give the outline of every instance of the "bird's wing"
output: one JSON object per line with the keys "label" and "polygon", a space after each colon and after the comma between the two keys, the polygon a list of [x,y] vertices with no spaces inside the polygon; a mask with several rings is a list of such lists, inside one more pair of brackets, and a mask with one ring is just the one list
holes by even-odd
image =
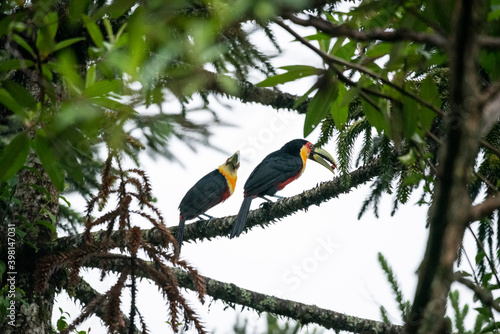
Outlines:
{"label": "bird's wing", "polygon": [[301,158],[290,155],[276,154],[273,153],[267,156],[253,171],[246,182],[244,187],[246,196],[252,196],[273,195],[278,189],[278,185],[298,175],[303,167],[303,163]]}
{"label": "bird's wing", "polygon": [[189,190],[181,201],[179,208],[182,216],[187,219],[191,219],[196,217],[222,201],[224,197],[224,194],[227,190],[228,186],[225,178],[217,169],[202,178]]}

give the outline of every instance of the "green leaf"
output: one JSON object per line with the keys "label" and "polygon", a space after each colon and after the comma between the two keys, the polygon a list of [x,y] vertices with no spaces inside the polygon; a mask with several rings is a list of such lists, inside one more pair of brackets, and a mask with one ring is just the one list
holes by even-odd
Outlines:
{"label": "green leaf", "polygon": [[32,95],[27,89],[20,85],[12,81],[5,81],[3,84],[4,86],[9,92],[13,99],[14,99],[24,107],[30,109],[34,110],[36,107],[36,101]]}
{"label": "green leaf", "polygon": [[16,34],[14,34],[12,38],[13,40],[27,51],[33,56],[35,55],[35,54],[31,46],[20,36]]}
{"label": "green leaf", "polygon": [[127,114],[131,114],[135,113],[135,110],[131,107],[118,101],[109,98],[103,97],[97,97],[92,99],[92,102],[97,105],[106,108],[113,110],[122,112]]}
{"label": "green leaf", "polygon": [[405,138],[410,139],[416,131],[419,113],[419,106],[417,102],[413,99],[406,96],[404,96],[402,100],[403,124],[403,134]]}
{"label": "green leaf", "polygon": [[93,85],[96,81],[96,66],[97,65],[93,64],[88,68],[87,72],[86,77],[85,87],[86,89]]}
{"label": "green leaf", "polygon": [[496,20],[498,20],[500,17],[500,8],[498,8],[498,4],[497,6],[491,6],[494,8],[492,8],[493,10],[489,12],[488,11],[487,21],[490,22]]}
{"label": "green leaf", "polygon": [[62,191],[64,188],[64,172],[60,165],[56,156],[52,150],[50,141],[48,140],[43,131],[39,130],[36,135],[34,140],[32,143],[33,148],[40,159],[44,169],[58,190]]}
{"label": "green leaf", "polygon": [[28,118],[26,113],[24,109],[11,95],[6,89],[2,88],[0,88],[0,103],[1,103],[10,110],[19,116],[24,119]]}
{"label": "green leaf", "polygon": [[94,43],[97,47],[102,48],[103,46],[104,39],[102,34],[99,28],[95,22],[91,20],[88,16],[84,15],[83,15],[82,19],[90,36]]}
{"label": "green leaf", "polygon": [[65,319],[65,317],[62,317],[57,320],[57,330],[60,331],[61,331],[67,328],[68,326],[67,322],[63,319]]}
{"label": "green leaf", "polygon": [[[423,100],[439,108],[441,102],[438,89],[436,85],[432,76],[428,76],[421,82],[420,89],[420,94]],[[422,106],[419,112],[419,120],[421,128],[423,133],[430,129],[434,118],[436,117],[436,113],[432,110],[426,107]]]}
{"label": "green leaf", "polygon": [[325,117],[330,111],[333,101],[337,98],[339,90],[337,80],[334,80],[321,86],[318,90],[315,95],[310,101],[308,106],[306,115],[304,123],[304,137],[307,137]]}
{"label": "green leaf", "polygon": [[386,55],[390,53],[391,49],[393,48],[393,44],[392,43],[388,43],[382,42],[383,43],[374,44],[369,48],[365,54],[367,57],[378,58]]}
{"label": "green leaf", "polygon": [[[3,72],[14,70],[17,70],[22,68],[21,63],[18,59],[14,59],[0,63],[0,71]],[[25,59],[24,60],[24,64],[22,64],[26,67],[30,67],[33,65],[33,61]]]}
{"label": "green leaf", "polygon": [[101,12],[96,13],[96,16],[105,15],[103,14],[109,15],[110,18],[113,19],[119,18],[121,16],[131,9],[132,6],[136,5],[136,1],[134,0],[123,0],[119,1],[113,1],[107,6],[105,6],[101,7]]}
{"label": "green leaf", "polygon": [[479,251],[476,255],[476,264],[477,264],[481,263],[486,255],[486,253],[482,251]]}
{"label": "green leaf", "polygon": [[67,39],[63,41],[57,43],[54,48],[54,51],[58,51],[65,48],[70,46],[80,41],[84,40],[84,38],[82,37],[76,37],[78,38],[73,38]]}
{"label": "green leaf", "polygon": [[44,59],[51,53],[53,49],[55,44],[54,40],[57,32],[58,24],[58,16],[57,12],[48,12],[44,19],[44,25],[38,29],[37,33],[36,42],[36,46],[41,58]]}
{"label": "green leaf", "polygon": [[102,96],[107,94],[113,91],[117,91],[121,86],[121,80],[104,80],[95,83],[87,88],[83,91],[83,95],[84,95],[90,98],[98,96]]}
{"label": "green leaf", "polygon": [[[376,128],[379,133],[387,129],[387,122],[384,116],[380,110],[379,110],[365,99],[361,99],[362,106],[363,108],[363,112],[370,124]],[[379,103],[378,106],[379,108],[383,108],[382,110],[386,109],[388,106],[386,105],[387,101],[381,100],[382,103]]]}
{"label": "green leaf", "polygon": [[299,105],[306,101],[310,94],[317,88],[317,84],[314,84],[305,94],[295,101],[294,106],[293,104],[293,109],[297,108]]}
{"label": "green leaf", "polygon": [[496,333],[498,332],[498,328],[500,328],[500,322],[493,322],[487,325],[482,329],[480,333]]}
{"label": "green leaf", "polygon": [[66,82],[68,87],[76,94],[81,94],[84,89],[85,84],[78,70],[79,67],[76,60],[74,54],[69,50],[64,51],[66,52],[61,52],[58,56],[58,60],[56,66],[56,70],[61,74],[63,78]]}
{"label": "green leaf", "polygon": [[0,161],[1,161],[0,168],[0,180],[5,181],[9,179],[17,173],[21,169],[25,162],[29,151],[30,143],[30,139],[27,133],[23,132],[14,137],[11,141],[4,149]]}
{"label": "green leaf", "polygon": [[330,111],[336,127],[339,130],[343,129],[346,122],[347,122],[349,109],[349,101],[344,98],[347,92],[347,90],[343,83],[339,83],[338,88],[338,96],[332,104]]}
{"label": "green leaf", "polygon": [[334,51],[334,55],[345,60],[350,61],[354,54],[357,47],[357,43],[353,41],[351,41],[343,45],[335,52]]}
{"label": "green leaf", "polygon": [[280,68],[288,71],[285,73],[270,77],[257,84],[258,87],[267,87],[274,86],[309,76],[314,75],[318,75],[323,72],[323,70],[315,67],[303,65],[296,65],[292,66],[285,66]]}
{"label": "green leaf", "polygon": [[59,198],[63,200],[69,208],[70,206],[71,208],[71,204],[64,196],[60,195],[59,194]]}
{"label": "green leaf", "polygon": [[37,223],[39,225],[45,226],[46,227],[55,233],[56,233],[56,229],[54,225],[54,224],[51,223],[45,220],[38,220]]}
{"label": "green leaf", "polygon": [[58,13],[54,11],[53,12],[49,12],[45,17],[44,22],[48,31],[49,35],[49,39],[54,40],[57,32],[58,26]]}

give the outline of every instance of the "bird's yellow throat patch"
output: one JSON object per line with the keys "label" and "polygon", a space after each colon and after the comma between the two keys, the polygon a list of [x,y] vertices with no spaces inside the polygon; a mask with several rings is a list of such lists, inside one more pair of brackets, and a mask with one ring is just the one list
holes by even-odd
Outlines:
{"label": "bird's yellow throat patch", "polygon": [[221,173],[226,179],[229,189],[230,195],[232,195],[234,191],[236,185],[237,177],[236,170],[235,170],[231,168],[227,168],[224,164],[218,167],[218,169]]}
{"label": "bird's yellow throat patch", "polygon": [[305,146],[303,146],[300,151],[300,155],[302,159],[303,163],[303,165],[302,169],[300,173],[302,173],[305,169],[306,165],[306,162],[308,158],[309,153],[308,152],[308,148]]}

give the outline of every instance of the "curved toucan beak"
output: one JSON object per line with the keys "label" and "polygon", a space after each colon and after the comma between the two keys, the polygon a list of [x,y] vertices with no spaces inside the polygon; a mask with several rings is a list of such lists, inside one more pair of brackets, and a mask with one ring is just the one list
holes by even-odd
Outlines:
{"label": "curved toucan beak", "polygon": [[225,164],[228,165],[232,165],[233,169],[238,169],[240,165],[240,153],[241,152],[237,151],[232,156],[228,158]]}
{"label": "curved toucan beak", "polygon": [[334,158],[325,150],[324,149],[315,147],[310,153],[309,155],[309,159],[313,160],[322,165],[328,169],[333,173],[335,173],[335,169],[337,168],[337,164]]}

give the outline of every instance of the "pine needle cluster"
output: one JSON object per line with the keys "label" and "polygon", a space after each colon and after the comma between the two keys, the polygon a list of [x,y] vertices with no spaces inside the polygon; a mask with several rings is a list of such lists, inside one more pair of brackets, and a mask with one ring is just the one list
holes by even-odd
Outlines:
{"label": "pine needle cluster", "polygon": [[[171,326],[174,331],[178,331],[180,323],[184,323],[186,329],[192,323],[198,333],[206,333],[203,325],[180,291],[180,287],[172,271],[172,266],[185,270],[193,279],[200,302],[204,302],[206,289],[204,280],[195,269],[179,258],[178,246],[174,237],[166,226],[159,210],[153,203],[151,183],[144,171],[137,168],[123,169],[118,156],[111,153],[105,162],[101,177],[101,186],[98,194],[89,200],[86,213],[84,237],[85,243],[81,246],[71,250],[45,256],[36,268],[36,289],[40,292],[46,289],[53,274],[57,271],[66,271],[71,285],[77,285],[81,279],[80,274],[81,269],[90,263],[94,267],[101,268],[101,278],[109,275],[110,271],[116,271],[112,263],[118,263],[122,268],[114,285],[105,293],[100,295],[86,306],[82,313],[63,332],[68,333],[94,313],[100,308],[104,308],[104,321],[110,333],[124,332],[125,318],[120,308],[121,296],[124,290],[129,288],[132,297],[130,306],[129,323],[131,330],[136,328],[135,318],[138,317],[142,333],[149,333],[144,320],[136,304],[137,285],[135,280],[140,276],[145,276],[156,285],[167,302]],[[141,217],[151,224],[161,237],[160,246],[154,246],[144,239],[140,228],[131,223],[133,216]],[[117,245],[110,236],[117,232],[127,240],[125,248],[121,248],[117,254]],[[98,217],[93,217],[96,211],[101,212],[112,200],[116,200],[116,206],[111,210],[102,214]],[[93,236],[92,231],[100,226],[105,230],[104,237],[98,239]]]}

